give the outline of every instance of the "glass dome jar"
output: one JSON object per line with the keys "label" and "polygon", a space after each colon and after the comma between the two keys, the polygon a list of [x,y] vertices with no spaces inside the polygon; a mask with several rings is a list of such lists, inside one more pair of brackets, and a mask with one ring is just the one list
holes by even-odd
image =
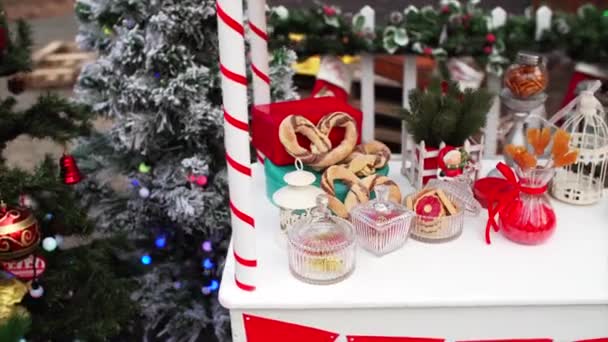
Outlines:
{"label": "glass dome jar", "polygon": [[540,56],[528,53],[521,52],[517,55],[515,63],[508,67],[504,75],[504,84],[511,92],[516,97],[522,99],[527,99],[542,93],[546,89],[548,82],[548,74],[545,66]]}
{"label": "glass dome jar", "polygon": [[356,234],[359,245],[365,249],[379,256],[389,253],[399,248],[404,245],[409,235],[411,222],[414,215],[412,211],[403,206],[390,201],[389,198],[389,188],[385,185],[378,185],[373,189],[376,195],[376,199],[370,201],[359,205],[352,209],[351,214],[351,218]]}
{"label": "glass dome jar", "polygon": [[300,221],[287,231],[289,267],[293,275],[302,281],[314,284],[330,284],[338,282],[346,278],[353,272],[355,265],[355,237],[352,226],[349,222],[331,214],[328,207],[329,198],[326,194],[317,196],[317,206],[313,211],[312,215]]}
{"label": "glass dome jar", "polygon": [[284,176],[284,180],[288,185],[280,189],[273,194],[273,202],[280,208],[280,227],[283,235],[289,229],[298,221],[310,215],[312,210],[316,207],[316,200],[317,196],[324,193],[322,189],[312,185],[315,181],[315,176],[313,173],[303,170],[303,164],[298,158],[295,163],[296,171],[290,172]]}

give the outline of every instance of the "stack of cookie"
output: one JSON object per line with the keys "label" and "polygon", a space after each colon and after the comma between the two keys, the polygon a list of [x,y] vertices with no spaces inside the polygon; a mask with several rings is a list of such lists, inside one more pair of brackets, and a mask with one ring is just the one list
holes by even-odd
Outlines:
{"label": "stack of cookie", "polygon": [[412,237],[418,240],[429,242],[445,242],[456,238],[461,234],[463,225],[464,213],[463,206],[458,199],[450,193],[446,193],[440,188],[426,188],[416,194],[409,196],[405,199],[405,204],[407,208],[414,211],[416,215],[415,224],[412,230]]}

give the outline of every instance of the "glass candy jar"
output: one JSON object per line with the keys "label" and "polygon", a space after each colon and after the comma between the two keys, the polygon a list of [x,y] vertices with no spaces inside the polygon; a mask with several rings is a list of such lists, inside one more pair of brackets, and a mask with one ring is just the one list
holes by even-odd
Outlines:
{"label": "glass candy jar", "polygon": [[550,202],[547,192],[547,186],[554,174],[554,168],[540,168],[524,171],[517,167],[516,170],[519,180],[519,195],[509,202],[504,209],[500,210],[499,215],[499,227],[505,237],[517,243],[531,245],[541,244],[551,237],[555,230],[556,226],[556,214]]}
{"label": "glass candy jar", "polygon": [[280,227],[283,234],[298,221],[310,215],[311,211],[316,207],[316,200],[317,196],[324,193],[322,189],[312,185],[316,179],[313,173],[303,170],[302,162],[298,159],[295,164],[296,166],[296,171],[290,172],[285,175],[283,179],[288,185],[275,192],[273,196],[273,201],[280,209]]}
{"label": "glass candy jar", "polygon": [[300,221],[287,231],[289,267],[295,277],[305,282],[316,284],[330,284],[338,282],[346,278],[353,272],[355,265],[355,237],[352,226],[349,222],[331,214],[328,208],[328,195],[318,195],[317,200],[317,206],[313,211],[312,215]]}
{"label": "glass candy jar", "polygon": [[504,85],[510,90],[512,94],[521,99],[526,99],[542,93],[546,89],[548,82],[548,74],[545,66],[540,56],[527,53],[520,52],[517,56],[515,63],[508,67],[504,75]]}
{"label": "glass candy jar", "polygon": [[359,245],[371,252],[379,256],[389,253],[403,246],[409,235],[411,221],[414,213],[406,208],[389,200],[389,188],[384,185],[377,185],[374,189],[376,199],[370,201],[359,205],[352,209],[350,215],[356,234]]}

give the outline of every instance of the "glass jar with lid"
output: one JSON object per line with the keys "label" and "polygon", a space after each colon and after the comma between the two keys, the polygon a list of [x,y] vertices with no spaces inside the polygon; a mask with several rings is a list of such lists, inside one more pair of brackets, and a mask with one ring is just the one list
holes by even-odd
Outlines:
{"label": "glass jar with lid", "polygon": [[392,252],[404,245],[410,233],[410,225],[414,216],[414,212],[401,205],[395,203],[389,200],[389,190],[387,186],[383,185],[377,185],[374,189],[376,199],[370,201],[359,205],[352,209],[351,213],[351,217],[359,245],[365,249],[379,256]]}
{"label": "glass jar with lid", "polygon": [[542,93],[546,89],[548,82],[548,73],[541,57],[530,53],[519,52],[514,63],[508,67],[504,75],[504,83],[514,96],[520,99],[527,99]]}
{"label": "glass jar with lid", "polygon": [[353,272],[355,265],[355,236],[351,223],[331,214],[328,205],[329,200],[327,194],[317,196],[317,207],[313,210],[312,215],[296,223],[292,228],[287,231],[289,267],[295,277],[305,282],[316,284],[330,284],[338,282],[346,278]]}
{"label": "glass jar with lid", "polygon": [[280,208],[280,226],[282,235],[297,222],[302,219],[310,215],[311,211],[316,207],[316,200],[317,196],[324,193],[322,189],[313,185],[315,181],[315,175],[311,172],[303,170],[302,160],[296,159],[295,165],[296,171],[289,172],[284,177],[284,181],[288,184],[273,194],[273,202]]}

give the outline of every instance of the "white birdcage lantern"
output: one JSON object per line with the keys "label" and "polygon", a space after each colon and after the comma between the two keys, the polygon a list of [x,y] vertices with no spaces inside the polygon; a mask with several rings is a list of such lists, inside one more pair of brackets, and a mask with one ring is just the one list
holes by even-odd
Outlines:
{"label": "white birdcage lantern", "polygon": [[586,205],[598,202],[602,197],[608,161],[608,127],[604,119],[605,115],[603,107],[593,93],[600,88],[602,82],[596,81],[589,89],[585,90],[575,99],[554,116],[551,121],[557,124],[563,117],[566,120],[560,127],[571,135],[570,147],[578,149],[579,153],[577,162],[569,166],[557,170],[553,182],[551,192],[554,197],[565,202],[578,205]]}

